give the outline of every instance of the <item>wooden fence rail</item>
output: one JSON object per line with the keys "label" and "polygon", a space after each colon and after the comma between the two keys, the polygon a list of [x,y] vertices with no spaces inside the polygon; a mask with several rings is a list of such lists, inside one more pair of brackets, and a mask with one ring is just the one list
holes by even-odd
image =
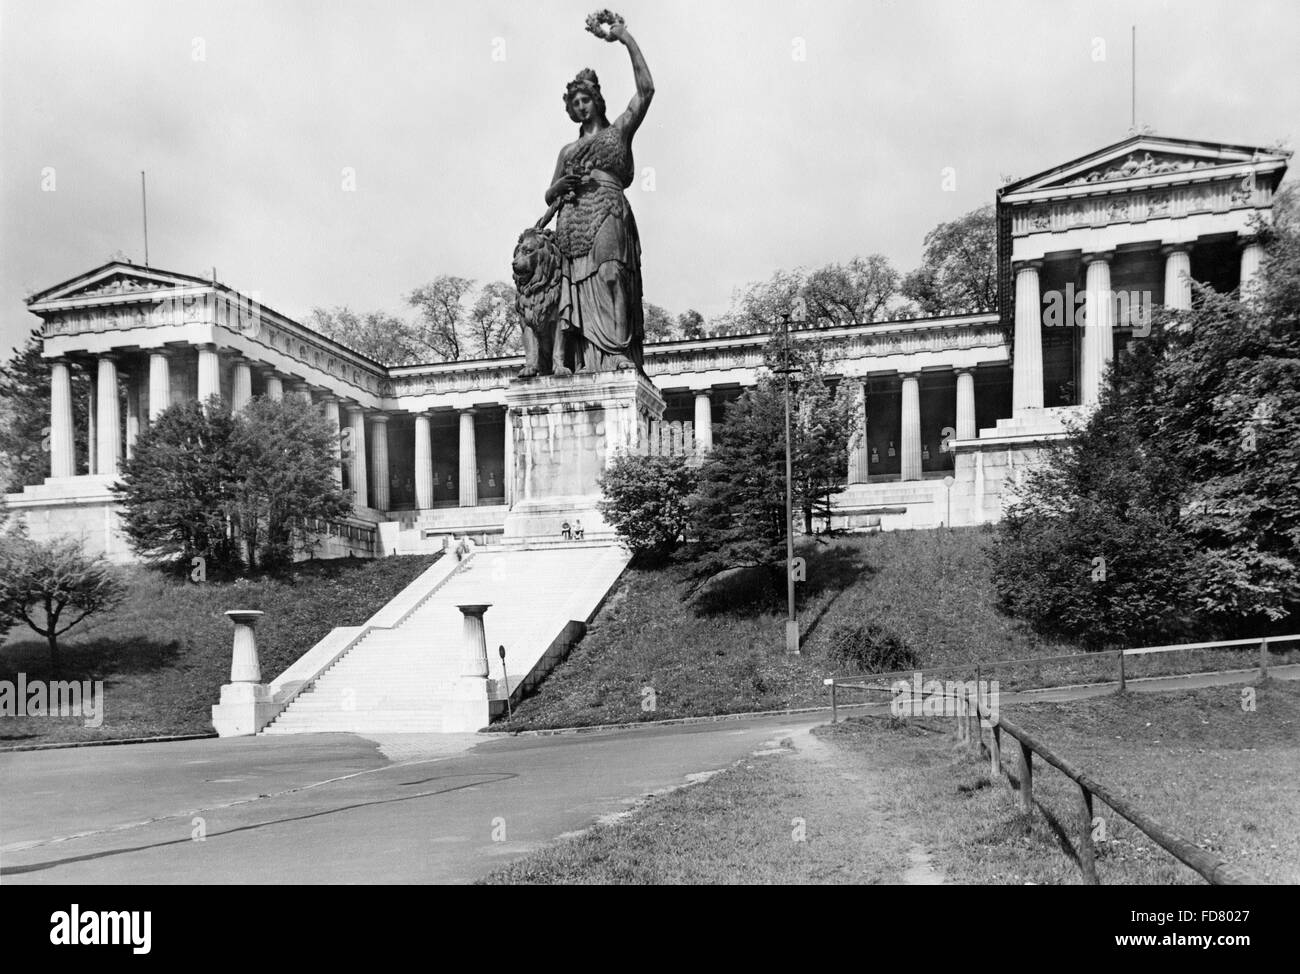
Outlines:
{"label": "wooden fence rail", "polygon": [[988,720],[992,733],[992,745],[988,748],[994,777],[1001,773],[1001,734],[1005,732],[1017,740],[1019,747],[1019,787],[1021,806],[1026,815],[1033,815],[1033,755],[1037,754],[1076,783],[1079,789],[1078,857],[1085,881],[1091,884],[1098,884],[1092,835],[1094,822],[1093,797],[1098,797],[1116,814],[1125,819],[1173,856],[1214,885],[1254,885],[1260,882],[1248,872],[1197,846],[1155,821],[1107,786],[1082,770],[1025,729],[999,715],[991,716],[981,711],[977,697],[972,701],[975,717],[982,723]]}
{"label": "wooden fence rail", "polygon": [[[1192,843],[1154,820],[1106,785],[1090,775],[1027,730],[1002,716],[981,707],[977,682],[972,694],[931,694],[954,701],[957,740],[988,753],[991,774],[995,779],[1004,773],[1002,758],[1002,733],[1006,733],[1016,741],[1018,789],[1021,810],[1028,818],[1033,816],[1034,753],[1076,783],[1079,790],[1077,824],[1078,829],[1077,856],[1086,884],[1099,884],[1092,835],[1094,824],[1094,797],[1100,798],[1114,813],[1127,821],[1166,851],[1214,885],[1258,885],[1260,881],[1247,871]],[[984,742],[984,727],[990,730],[988,744]]]}
{"label": "wooden fence rail", "polygon": [[1287,635],[1256,637],[1244,639],[1110,650],[1096,652],[1002,660],[972,664],[957,664],[925,670],[919,667],[912,670],[871,674],[869,683],[866,677],[848,681],[833,677],[824,679],[823,683],[830,689],[833,717],[837,708],[837,690],[847,689],[868,692],[893,692],[888,681],[914,676],[918,671],[932,677],[939,674],[975,672],[977,684],[981,674],[998,667],[1036,665],[1047,663],[1104,659],[1108,657],[1115,657],[1117,661],[1117,691],[1124,692],[1127,684],[1124,660],[1128,657],[1133,657],[1172,652],[1254,646],[1260,647],[1258,665],[1261,679],[1268,676],[1270,646],[1285,642],[1300,641],[1300,633]]}

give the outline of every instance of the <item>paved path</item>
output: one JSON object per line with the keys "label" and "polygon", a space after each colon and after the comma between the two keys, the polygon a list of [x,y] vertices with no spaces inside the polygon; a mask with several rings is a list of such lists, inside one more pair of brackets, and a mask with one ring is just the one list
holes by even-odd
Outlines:
{"label": "paved path", "polygon": [[[632,806],[647,794],[683,784],[689,775],[714,770],[826,720],[826,715],[810,714],[681,726],[544,737],[412,735],[371,740],[344,734],[296,735],[0,754],[0,881],[8,883],[386,883],[471,881],[510,859]],[[202,827],[204,841],[192,837]]]}

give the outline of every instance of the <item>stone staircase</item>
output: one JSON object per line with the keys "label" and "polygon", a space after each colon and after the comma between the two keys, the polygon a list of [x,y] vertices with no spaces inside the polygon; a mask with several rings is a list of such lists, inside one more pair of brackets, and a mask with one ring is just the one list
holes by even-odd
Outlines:
{"label": "stone staircase", "polygon": [[[475,731],[488,724],[491,713],[506,706],[498,647],[505,645],[511,695],[536,685],[582,633],[630,559],[622,546],[590,542],[539,546],[477,549],[393,626],[371,626],[347,651],[297,692],[263,734],[325,732],[382,733]],[[462,618],[458,604],[491,604],[484,617],[491,680],[466,676]]]}

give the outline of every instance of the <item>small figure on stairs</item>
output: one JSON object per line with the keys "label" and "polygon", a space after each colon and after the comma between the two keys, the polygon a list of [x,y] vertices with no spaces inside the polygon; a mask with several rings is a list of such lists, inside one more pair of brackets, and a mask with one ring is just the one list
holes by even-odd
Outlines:
{"label": "small figure on stairs", "polygon": [[577,540],[582,540],[584,536],[584,528],[580,519],[576,519],[573,531],[573,537]]}
{"label": "small figure on stairs", "polygon": [[567,540],[571,539],[572,529],[568,521],[566,519],[561,526],[561,534],[563,539]]}

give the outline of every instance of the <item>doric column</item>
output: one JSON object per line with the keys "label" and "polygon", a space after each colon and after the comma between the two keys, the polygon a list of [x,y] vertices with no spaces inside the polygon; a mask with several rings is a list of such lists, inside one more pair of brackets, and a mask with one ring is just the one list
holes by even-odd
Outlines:
{"label": "doric column", "polygon": [[170,355],[167,349],[150,349],[149,380],[149,419],[151,424],[157,421],[158,417],[171,405]]}
{"label": "doric column", "polygon": [[902,375],[901,402],[901,442],[900,463],[901,469],[900,480],[905,481],[922,479],[921,430],[918,376],[914,374]]}
{"label": "doric column", "polygon": [[87,438],[87,473],[92,475],[97,472],[98,460],[97,456],[98,448],[97,416],[98,410],[98,382],[97,367],[86,367],[88,381]]}
{"label": "doric column", "polygon": [[349,464],[350,486],[354,493],[354,505],[362,507],[368,506],[369,500],[367,485],[366,443],[364,413],[362,407],[349,405],[347,409],[350,437],[350,453],[348,459]]}
{"label": "doric column", "polygon": [[293,391],[296,396],[307,403],[313,403],[313,395],[311,385],[304,381],[300,381],[293,384]]}
{"label": "doric column", "polygon": [[125,443],[125,455],[128,460],[133,456],[135,441],[141,430],[141,377],[134,367],[127,377]]}
{"label": "doric column", "polygon": [[98,357],[97,380],[97,451],[96,474],[112,477],[118,473],[122,454],[120,434],[120,417],[117,366],[114,356],[105,354]]}
{"label": "doric column", "polygon": [[711,450],[713,445],[712,412],[711,395],[709,391],[696,391],[694,401],[694,425],[695,447],[698,452],[706,452]]}
{"label": "doric column", "polygon": [[1109,261],[1111,253],[1084,254],[1086,269],[1085,325],[1082,344],[1079,387],[1081,405],[1095,405],[1100,399],[1105,373],[1113,355],[1114,307],[1112,297]]}
{"label": "doric column", "polygon": [[378,510],[387,511],[390,505],[389,463],[387,426],[389,417],[385,412],[372,414],[370,435],[371,465],[371,491],[373,499],[373,507]]}
{"label": "doric column", "polygon": [[869,479],[869,445],[867,435],[866,396],[866,382],[856,379],[845,379],[853,384],[854,406],[855,421],[861,426],[853,435],[849,445],[847,482],[850,484],[867,483]]}
{"label": "doric column", "polygon": [[66,359],[56,359],[51,362],[50,477],[70,477],[75,475],[75,445],[73,427],[73,411],[70,368]]}
{"label": "doric column", "polygon": [[1247,237],[1242,240],[1240,264],[1240,286],[1239,293],[1244,297],[1247,293],[1257,282],[1258,275],[1262,264],[1264,252],[1262,246],[1256,237]]}
{"label": "doric column", "polygon": [[474,422],[475,410],[472,408],[459,411],[459,506],[464,507],[477,506],[477,468],[475,430]]}
{"label": "doric column", "polygon": [[342,475],[341,454],[339,441],[340,425],[339,399],[334,396],[326,396],[322,403],[323,413],[330,425],[334,435],[333,442],[333,452],[335,457],[334,472],[335,486],[342,488]]}
{"label": "doric column", "polygon": [[974,439],[977,434],[976,426],[974,373],[967,369],[959,369],[956,375],[956,420],[955,427],[957,439]]}
{"label": "doric column", "polygon": [[231,408],[234,413],[243,409],[248,404],[252,397],[252,373],[251,366],[248,360],[240,356],[235,360],[233,369],[232,382]]}
{"label": "doric column", "polygon": [[433,507],[433,478],[431,418],[427,412],[420,412],[414,416],[414,452],[416,503],[417,508],[421,510]]}
{"label": "doric column", "polygon": [[514,468],[513,416],[511,412],[508,408],[503,411],[504,433],[503,482],[503,495],[505,503],[508,509],[513,504]]}
{"label": "doric column", "polygon": [[1012,409],[1014,414],[1026,409],[1038,409],[1043,407],[1043,373],[1041,327],[1041,297],[1039,275],[1042,261],[1027,261],[1016,263],[1016,284],[1014,329]]}
{"label": "doric column", "polygon": [[207,344],[198,346],[198,389],[197,396],[199,401],[205,408],[210,397],[215,396],[220,396],[220,360],[216,345]]}
{"label": "doric column", "polygon": [[273,371],[268,371],[265,377],[266,391],[266,396],[270,399],[278,402],[283,399],[283,384],[281,376]]}
{"label": "doric column", "polygon": [[1161,252],[1165,255],[1164,304],[1166,308],[1178,310],[1189,310],[1191,306],[1192,291],[1191,284],[1190,256],[1187,244],[1165,246]]}

